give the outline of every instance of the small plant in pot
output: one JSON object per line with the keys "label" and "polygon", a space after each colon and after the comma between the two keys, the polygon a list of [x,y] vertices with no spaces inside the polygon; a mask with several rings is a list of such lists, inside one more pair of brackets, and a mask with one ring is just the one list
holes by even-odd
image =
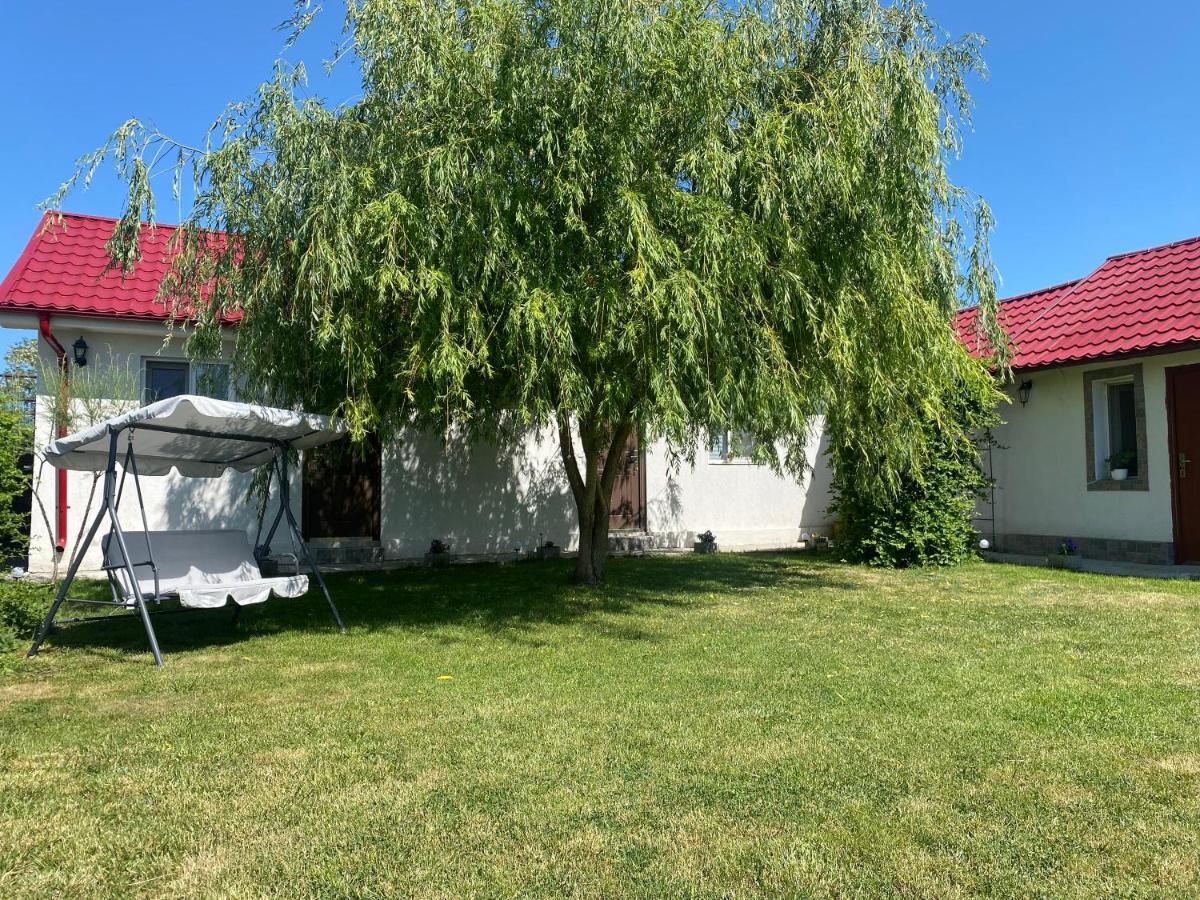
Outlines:
{"label": "small plant in pot", "polygon": [[448,542],[435,538],[431,542],[429,551],[425,555],[425,559],[428,564],[434,566],[441,566],[448,565],[453,558],[450,552],[450,545]]}
{"label": "small plant in pot", "polygon": [[540,543],[535,552],[536,558],[540,560],[557,559],[561,554],[562,548],[557,545],[552,541],[547,539]]}
{"label": "small plant in pot", "polygon": [[1076,541],[1070,538],[1065,538],[1059,544],[1055,555],[1047,559],[1051,567],[1060,568],[1077,568],[1080,554],[1080,548]]}
{"label": "small plant in pot", "polygon": [[1113,481],[1124,481],[1129,477],[1131,470],[1137,465],[1137,455],[1135,451],[1125,450],[1115,454],[1108,459],[1110,470],[1110,476]]}
{"label": "small plant in pot", "polygon": [[697,540],[694,544],[694,552],[698,553],[709,554],[717,552],[717,546],[716,537],[711,530],[708,530],[698,536]]}

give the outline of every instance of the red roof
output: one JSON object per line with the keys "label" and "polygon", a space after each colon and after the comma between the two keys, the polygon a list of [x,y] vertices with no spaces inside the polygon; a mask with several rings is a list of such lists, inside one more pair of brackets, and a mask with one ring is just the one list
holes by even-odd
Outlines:
{"label": "red roof", "polygon": [[166,305],[158,296],[159,286],[170,265],[169,241],[177,228],[171,224],[144,225],[139,236],[140,258],[129,273],[112,267],[106,245],[113,232],[118,219],[63,212],[60,217],[46,212],[18,261],[0,284],[0,310],[60,313],[78,315],[165,321],[169,317]]}
{"label": "red roof", "polygon": [[[1014,348],[1013,367],[1022,369],[1050,367],[1097,359],[1176,350],[1200,344],[1200,237],[1112,257],[1084,279],[1001,301],[1000,317]],[[962,338],[972,352],[979,352],[975,308],[960,311],[957,324]]]}

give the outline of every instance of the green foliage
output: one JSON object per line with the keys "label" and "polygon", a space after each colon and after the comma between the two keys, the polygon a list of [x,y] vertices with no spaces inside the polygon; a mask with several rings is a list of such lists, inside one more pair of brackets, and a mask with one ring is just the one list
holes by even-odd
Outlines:
{"label": "green foliage", "polygon": [[140,374],[135,360],[129,356],[115,353],[109,346],[104,356],[96,352],[86,367],[68,366],[65,372],[54,366],[41,367],[40,377],[47,406],[47,413],[53,422],[62,422],[69,431],[83,430],[140,404]]}
{"label": "green foliage", "polygon": [[[175,158],[197,190],[164,291],[178,313],[200,317],[188,345],[199,356],[214,349],[224,314],[240,311],[235,361],[250,390],[278,403],[338,411],[356,435],[416,425],[489,434],[512,428],[557,427],[563,461],[580,515],[582,576],[597,578],[607,544],[607,502],[624,442],[636,428],[689,460],[714,429],[748,433],[760,461],[799,472],[816,412],[839,443],[864,461],[853,470],[872,486],[895,485],[925,454],[925,430],[912,424],[912,410],[950,429],[943,386],[987,377],[961,350],[949,321],[962,300],[978,300],[992,347],[1007,347],[996,327],[986,208],[950,181],[947,171],[970,107],[964,79],[981,64],[978,37],[949,42],[914,1],[784,0],[756,5],[686,0],[353,0],[341,60],[361,69],[361,97],[336,108],[303,94],[304,71],[279,62],[274,78],[218,119],[203,146],[184,145],[131,119],[82,164],[54,201],[110,157],[129,186],[128,205],[110,247],[115,261],[131,266],[141,221],[155,214],[154,161]],[[302,29],[312,17],[302,4],[293,23]]]}
{"label": "green foliage", "polygon": [[1129,449],[1120,451],[1116,453],[1107,460],[1111,469],[1131,468],[1136,465],[1138,461],[1138,456],[1136,450]]}
{"label": "green foliage", "polygon": [[53,598],[51,587],[46,583],[6,578],[0,578],[0,650],[8,650],[31,637],[42,621]]}
{"label": "green foliage", "polygon": [[973,522],[978,501],[984,497],[990,481],[980,467],[980,447],[969,435],[984,435],[998,420],[990,396],[954,392],[946,399],[958,419],[952,428],[927,418],[924,423],[929,454],[918,471],[905,475],[897,491],[863,489],[869,481],[860,477],[854,468],[862,462],[852,453],[833,444],[830,452],[835,469],[833,510],[839,517],[837,547],[843,558],[882,567],[935,566],[953,565],[973,554],[976,533]]}
{"label": "green foliage", "polygon": [[13,504],[29,490],[31,475],[22,464],[24,458],[33,451],[34,433],[30,402],[36,382],[36,339],[16,343],[5,356],[6,370],[0,383],[0,563],[6,557],[21,557],[27,553],[29,534],[28,514],[15,511]]}

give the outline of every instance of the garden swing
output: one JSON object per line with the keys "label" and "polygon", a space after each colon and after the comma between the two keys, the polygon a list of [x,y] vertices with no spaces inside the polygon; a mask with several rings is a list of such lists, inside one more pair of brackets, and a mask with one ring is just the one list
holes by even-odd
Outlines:
{"label": "garden swing", "polygon": [[[216,608],[231,600],[237,610],[243,605],[263,602],[271,596],[296,597],[308,592],[309,578],[298,571],[300,554],[323,592],[339,630],[346,630],[320,571],[301,536],[290,503],[287,454],[343,438],[345,426],[324,416],[183,394],[114,417],[82,431],[55,440],[42,453],[57,468],[104,473],[102,503],[77,549],[43,624],[27,655],[34,656],[49,632],[86,554],[106,519],[110,529],[102,540],[103,564],[111,592],[111,600],[74,599],[70,602],[133,609],[142,620],[156,665],[164,663],[151,620],[150,605],[177,598],[182,608]],[[273,481],[279,485],[279,505],[265,539],[260,543],[264,521],[261,515],[253,547],[242,529],[150,531],[139,478],[167,474],[173,469],[188,477],[214,478],[231,469],[244,472],[269,465],[266,491],[269,496]],[[285,523],[296,554],[296,572],[291,575],[264,578],[258,563],[271,555],[271,544],[281,523]],[[121,524],[120,505],[127,478],[133,483],[143,530],[128,530]],[[111,614],[62,621],[112,620]]]}

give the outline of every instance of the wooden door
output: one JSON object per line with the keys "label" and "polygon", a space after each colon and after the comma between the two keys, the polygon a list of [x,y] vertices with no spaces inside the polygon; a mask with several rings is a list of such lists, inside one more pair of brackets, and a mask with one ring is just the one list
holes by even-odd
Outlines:
{"label": "wooden door", "polygon": [[370,439],[357,445],[344,440],[305,452],[303,472],[302,529],[305,540],[317,538],[367,538],[379,541],[381,518],[381,448],[378,439]]}
{"label": "wooden door", "polygon": [[1180,563],[1200,563],[1200,365],[1167,368],[1167,393],[1175,548],[1175,562]]}
{"label": "wooden door", "polygon": [[645,525],[645,487],[640,442],[636,432],[630,438],[627,444],[621,469],[614,484],[610,502],[610,529],[643,529]]}

